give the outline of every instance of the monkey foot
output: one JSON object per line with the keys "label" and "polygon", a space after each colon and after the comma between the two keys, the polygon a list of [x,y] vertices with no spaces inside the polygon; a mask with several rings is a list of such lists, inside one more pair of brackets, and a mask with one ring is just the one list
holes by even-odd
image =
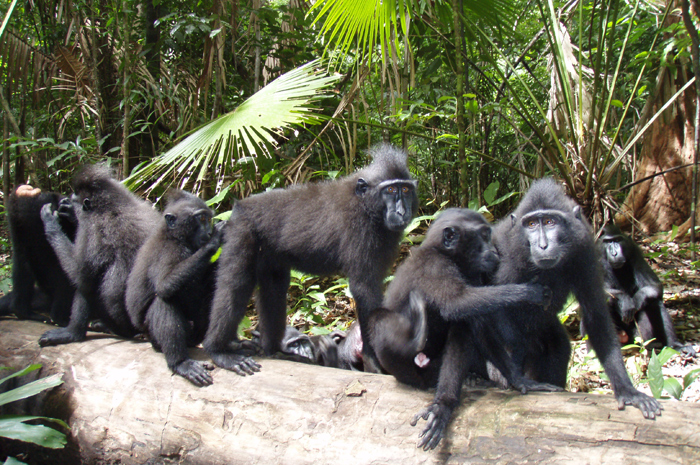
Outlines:
{"label": "monkey foot", "polygon": [[618,401],[618,409],[622,410],[627,405],[631,405],[640,409],[643,415],[647,419],[655,419],[656,416],[660,416],[663,408],[657,400],[633,388],[631,388],[622,392],[616,392],[616,396]]}
{"label": "monkey foot", "polygon": [[220,367],[227,370],[232,371],[241,376],[250,375],[260,371],[261,366],[250,357],[232,353],[223,353],[219,352],[210,354],[213,362]]}
{"label": "monkey foot", "polygon": [[85,333],[80,334],[72,331],[67,328],[60,328],[45,332],[39,339],[38,343],[41,347],[52,346],[76,342],[82,342],[85,338]]}
{"label": "monkey foot", "polygon": [[423,419],[428,422],[419,437],[419,441],[416,446],[426,451],[436,448],[443,436],[447,425],[450,419],[453,409],[441,403],[433,403],[414,416],[410,423],[412,427],[416,425],[419,419]]}
{"label": "monkey foot", "polygon": [[681,355],[688,358],[692,358],[696,356],[697,354],[692,344],[683,344],[679,343],[673,345],[672,348],[680,352]]}
{"label": "monkey foot", "polygon": [[213,384],[213,379],[209,371],[213,370],[214,366],[210,364],[189,359],[182,362],[175,367],[174,372],[179,375],[182,376],[197,386],[201,387]]}

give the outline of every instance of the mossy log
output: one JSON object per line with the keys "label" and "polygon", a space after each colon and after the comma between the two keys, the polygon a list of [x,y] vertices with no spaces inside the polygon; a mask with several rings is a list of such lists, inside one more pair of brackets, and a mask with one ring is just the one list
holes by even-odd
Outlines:
{"label": "mossy log", "polygon": [[[149,343],[90,333],[86,342],[40,349],[36,340],[49,327],[40,323],[6,320],[0,322],[0,365],[19,369],[31,363],[44,364],[37,377],[63,372],[64,384],[43,395],[21,402],[14,408],[63,418],[71,427],[69,448],[40,455],[24,454],[29,462],[81,463],[294,464],[317,463],[352,464],[473,463],[700,463],[700,405],[663,400],[664,413],[654,421],[645,420],[635,407],[619,411],[613,396],[566,393],[532,393],[525,395],[493,388],[464,390],[463,402],[448,428],[448,434],[435,451],[426,452],[415,447],[423,422],[413,428],[408,421],[430,401],[433,395],[398,384],[393,377],[339,370],[279,360],[261,359],[262,372],[245,378],[218,368],[213,372],[214,384],[201,389],[170,373],[162,355],[153,351]],[[16,454],[25,445],[12,441],[2,441],[0,452]],[[202,350],[192,350],[194,358],[207,359]]]}

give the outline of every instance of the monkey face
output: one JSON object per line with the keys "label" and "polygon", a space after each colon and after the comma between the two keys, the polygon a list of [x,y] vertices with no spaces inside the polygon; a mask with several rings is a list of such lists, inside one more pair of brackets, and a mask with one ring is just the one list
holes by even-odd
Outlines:
{"label": "monkey face", "polygon": [[531,259],[536,266],[541,269],[551,269],[557,266],[563,257],[567,256],[568,246],[568,232],[570,228],[567,219],[560,211],[552,210],[537,210],[526,215],[522,218],[521,225],[529,243]]}
{"label": "monkey face", "polygon": [[384,203],[384,224],[390,231],[397,232],[403,231],[413,218],[416,200],[415,181],[401,180],[390,180],[382,183],[378,186],[382,202]]}

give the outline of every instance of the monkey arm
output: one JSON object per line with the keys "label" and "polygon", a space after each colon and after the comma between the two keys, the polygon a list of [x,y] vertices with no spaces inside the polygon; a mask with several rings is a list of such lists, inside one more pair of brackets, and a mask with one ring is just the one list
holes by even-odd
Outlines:
{"label": "monkey arm", "polygon": [[439,375],[439,379],[435,396],[431,404],[416,414],[409,424],[415,427],[419,419],[426,420],[426,425],[420,434],[417,446],[427,451],[435,448],[444,436],[444,432],[455,409],[459,404],[462,385],[471,366],[472,361],[478,352],[465,338],[466,329],[461,325],[452,325],[449,331]]}
{"label": "monkey arm", "polygon": [[61,266],[73,285],[78,286],[78,264],[76,260],[75,246],[62,230],[59,220],[58,212],[54,212],[50,203],[43,205],[40,213],[44,226],[46,238],[51,245],[59,261]]}
{"label": "monkey arm", "polygon": [[590,277],[590,282],[585,285],[574,286],[573,292],[581,307],[583,322],[588,333],[590,341],[612,385],[614,393],[618,401],[618,408],[623,409],[625,405],[633,405],[641,410],[645,418],[652,419],[661,414],[661,406],[658,401],[636,390],[631,382],[622,358],[619,340],[616,336],[610,313],[606,309],[602,277],[592,259],[577,260],[577,274]]}
{"label": "monkey arm", "polygon": [[634,306],[637,310],[641,310],[645,306],[647,302],[652,300],[663,301],[663,293],[661,284],[650,284],[640,288],[633,296]]}
{"label": "monkey arm", "polygon": [[547,306],[551,297],[551,293],[548,288],[538,284],[505,284],[500,285],[477,287],[464,287],[461,292],[450,295],[441,295],[431,303],[438,308],[442,317],[446,320],[452,322],[459,322],[473,316],[489,314],[507,308],[512,308],[524,303]]}
{"label": "monkey arm", "polygon": [[156,281],[155,291],[158,297],[166,301],[177,296],[177,294],[187,283],[191,282],[201,276],[212,266],[211,259],[218,248],[218,244],[213,244],[209,243],[195,252],[195,253],[172,268],[164,269]]}

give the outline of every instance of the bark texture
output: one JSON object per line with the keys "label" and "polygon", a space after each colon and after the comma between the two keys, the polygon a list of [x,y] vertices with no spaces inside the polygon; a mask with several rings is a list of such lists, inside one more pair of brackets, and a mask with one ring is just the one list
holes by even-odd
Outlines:
{"label": "bark texture", "polygon": [[[687,167],[668,172],[641,183],[632,188],[622,207],[622,212],[616,216],[615,220],[624,230],[630,226],[632,218],[636,219],[634,223],[646,234],[669,230],[675,225],[680,225],[688,220],[691,210],[692,199],[691,190],[692,169]],[[694,163],[694,131],[696,92],[692,85],[652,123],[644,140],[636,173],[636,180],[640,180],[673,168]],[[675,68],[663,68],[658,75],[654,95],[644,110],[644,114],[648,116],[654,115],[668,100],[692,78],[690,66],[679,62]],[[681,21],[680,15],[669,15],[664,26]],[[675,5],[679,8],[680,2],[674,0]]]}
{"label": "bark texture", "polygon": [[[425,452],[414,447],[424,422],[411,428],[410,418],[431,400],[433,395],[400,385],[391,377],[332,369],[277,360],[262,360],[262,372],[246,378],[216,368],[212,387],[197,388],[181,377],[171,375],[161,354],[155,353],[148,343],[125,340],[91,333],[85,343],[40,349],[35,341],[48,327],[35,322],[0,321],[0,365],[20,368],[30,363],[43,363],[40,376],[63,372],[65,383],[46,395],[28,399],[14,406],[63,418],[71,425],[72,447],[37,459],[29,457],[35,463],[89,463],[286,464],[327,463],[339,464],[488,463],[676,463],[683,464],[700,463],[700,407],[694,404],[664,401],[664,414],[655,421],[644,420],[637,408],[618,411],[613,396],[562,393],[521,395],[515,392],[492,389],[465,389],[462,405],[448,428],[448,436],[435,451]],[[0,450],[16,454],[16,444],[0,441]],[[204,358],[202,351],[193,351],[196,358]]]}

